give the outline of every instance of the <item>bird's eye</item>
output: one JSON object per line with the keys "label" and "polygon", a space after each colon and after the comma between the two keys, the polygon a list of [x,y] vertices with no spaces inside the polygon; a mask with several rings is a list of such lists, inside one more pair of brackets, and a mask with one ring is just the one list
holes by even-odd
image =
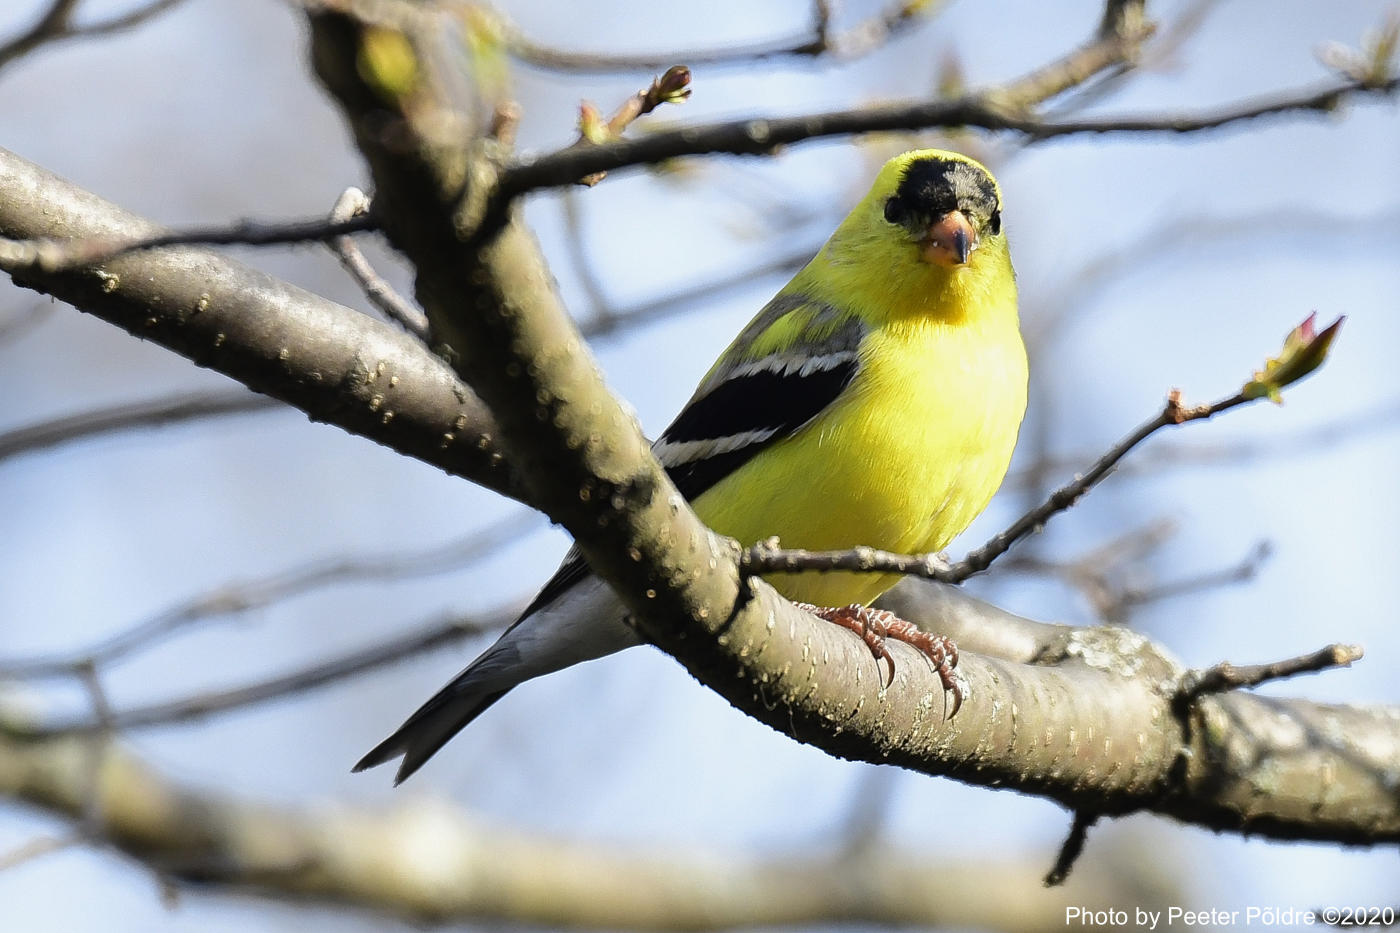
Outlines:
{"label": "bird's eye", "polygon": [[1001,231],[1001,214],[999,210],[995,210],[992,214],[989,220],[988,229],[992,235],[998,235]]}

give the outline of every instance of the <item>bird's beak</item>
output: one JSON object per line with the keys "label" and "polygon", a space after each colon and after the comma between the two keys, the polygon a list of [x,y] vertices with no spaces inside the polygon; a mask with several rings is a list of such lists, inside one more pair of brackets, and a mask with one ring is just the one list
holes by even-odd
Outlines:
{"label": "bird's beak", "polygon": [[952,268],[965,265],[979,241],[978,234],[966,216],[958,209],[945,214],[930,226],[921,243],[921,257],[926,262]]}

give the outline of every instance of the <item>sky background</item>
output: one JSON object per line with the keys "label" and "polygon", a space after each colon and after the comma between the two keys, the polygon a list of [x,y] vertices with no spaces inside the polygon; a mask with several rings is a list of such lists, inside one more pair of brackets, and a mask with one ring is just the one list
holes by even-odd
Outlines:
{"label": "sky background", "polygon": [[[1368,656],[1355,668],[1263,688],[1270,693],[1329,701],[1395,704],[1399,431],[1400,129],[1395,103],[1367,102],[1332,118],[1284,118],[1200,136],[1078,137],[1019,150],[1005,140],[973,139],[998,174],[1033,354],[1032,398],[1018,465],[1041,447],[1086,463],[1156,409],[1172,385],[1199,402],[1232,393],[1307,313],[1349,317],[1326,370],[1288,393],[1286,406],[1258,405],[1179,432],[1169,441],[1225,447],[1302,438],[1288,453],[1113,477],[1033,543],[1034,554],[1066,561],[1159,519],[1177,530],[1131,573],[1144,586],[1228,567],[1266,540],[1274,552],[1250,583],[1150,604],[1130,620],[1190,665],[1276,660],[1340,641],[1362,643]],[[485,645],[462,644],[323,690],[192,724],[131,733],[130,747],[164,774],[270,801],[385,804],[415,795],[453,799],[488,819],[569,839],[783,853],[835,844],[860,792],[886,796],[883,833],[914,851],[934,851],[952,832],[982,856],[1029,854],[1051,865],[1069,818],[1048,801],[832,759],[740,715],[661,653],[642,648],[531,683],[510,694],[397,792],[385,770],[351,776],[349,766]],[[411,552],[523,511],[521,507],[289,410],[89,442],[1,463],[0,657],[74,649],[212,588],[327,556]],[[300,15],[282,2],[193,0],[127,36],[48,47],[0,74],[0,144],[125,207],[173,225],[319,215],[365,174],[335,110],[306,71]],[[624,173],[574,197],[585,251],[610,301],[621,308],[817,246],[868,184],[878,163],[913,139],[806,143],[771,159],[712,158],[673,178]],[[520,540],[467,569],[423,578],[331,588],[190,633],[110,670],[105,683],[117,708],[256,679],[373,642],[446,613],[486,612],[529,597],[567,548],[567,536],[538,519]],[[928,93],[951,55],[973,85],[1010,79],[1082,42],[1098,19],[1097,3],[959,2],[865,60],[823,68],[802,61],[695,70],[693,99],[653,122],[809,112]],[[1139,815],[1095,830],[1083,862],[1124,858],[1183,881],[1192,908],[1396,904],[1396,853],[1238,839]],[[148,872],[110,851],[73,847],[0,873],[0,928],[22,930],[361,930],[398,928],[382,918],[190,890],[169,910]],[[1327,78],[1313,53],[1323,39],[1353,44],[1387,12],[1386,2],[1220,2],[1167,67],[1138,77],[1101,112],[1193,109]],[[124,401],[230,386],[227,380],[62,305],[0,349],[0,430]],[[792,34],[807,22],[808,3],[720,0],[698,7],[596,0],[581,23],[576,5],[517,0],[504,8],[530,37],[559,47],[618,52],[719,45]],[[595,346],[608,379],[653,435],[665,426],[719,351],[786,278],[777,274]],[[648,76],[560,76],[520,66],[512,74],[525,152],[568,145],[581,97],[609,111]],[[1008,609],[1046,621],[1093,622],[1087,600],[1062,582],[995,572],[971,588]],[[367,303],[323,249],[234,250],[246,261],[355,308]],[[590,313],[559,195],[543,194],[525,207],[570,309]],[[82,710],[83,695],[62,685],[0,686],[0,700],[56,715]],[[0,803],[0,853],[63,825],[30,809]],[[1020,514],[1027,494],[1010,488],[952,549],[959,555]],[[30,22],[43,3],[19,0],[0,10],[0,37]],[[35,295],[0,284],[0,323],[29,310]],[[1371,427],[1320,444],[1308,432],[1361,415]],[[408,292],[403,266],[373,249],[379,268]],[[841,23],[868,17],[879,5],[848,0]],[[1163,2],[1152,11],[1169,22],[1183,6]],[[122,8],[93,1],[91,16]]]}

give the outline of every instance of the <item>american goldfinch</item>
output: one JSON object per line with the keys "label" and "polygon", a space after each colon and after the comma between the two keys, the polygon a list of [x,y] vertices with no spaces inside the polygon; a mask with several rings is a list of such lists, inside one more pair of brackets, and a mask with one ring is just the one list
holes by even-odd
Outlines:
{"label": "american goldfinch", "polygon": [[[714,364],[682,411],[652,447],[655,455],[703,521],[745,545],[777,536],[784,546],[826,550],[865,545],[903,553],[940,551],[982,511],[1004,478],[1025,409],[1028,365],[1018,326],[1016,285],[1002,224],[1001,191],[986,167],[947,150],[919,150],[886,162],[869,191],[810,263],[762,309]],[[641,643],[618,600],[574,549],[518,620],[491,647],[355,766],[357,771],[403,756],[396,784],[414,772],[448,740],[509,690],[526,680]],[[818,613],[859,633],[880,656],[885,632],[910,641],[935,660],[946,685],[957,654],[950,643],[863,607],[895,583],[896,576],[837,572],[769,575],[764,578],[790,601],[843,608]]]}

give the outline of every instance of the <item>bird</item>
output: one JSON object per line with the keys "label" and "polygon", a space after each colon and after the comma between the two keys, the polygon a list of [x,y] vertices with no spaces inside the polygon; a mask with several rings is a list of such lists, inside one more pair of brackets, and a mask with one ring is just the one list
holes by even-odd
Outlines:
{"label": "bird", "polygon": [[[812,260],[758,312],[703,377],[690,400],[651,447],[677,489],[709,527],[747,546],[776,537],[784,547],[827,550],[867,546],[902,553],[940,552],[985,508],[1005,476],[1026,407],[1028,371],[1018,318],[1016,283],[1002,221],[1002,191],[989,169],[967,155],[924,148],[894,156],[880,168],[871,187]],[[395,785],[414,773],[451,738],[517,684],[644,642],[627,621],[622,601],[589,568],[575,547],[513,625],[496,642],[355,765],[356,772],[402,757]],[[954,672],[956,646],[868,605],[899,579],[883,572],[767,573],[763,578],[783,596],[854,632],[894,668],[883,638],[906,640],[930,657],[959,704],[966,688]]]}

